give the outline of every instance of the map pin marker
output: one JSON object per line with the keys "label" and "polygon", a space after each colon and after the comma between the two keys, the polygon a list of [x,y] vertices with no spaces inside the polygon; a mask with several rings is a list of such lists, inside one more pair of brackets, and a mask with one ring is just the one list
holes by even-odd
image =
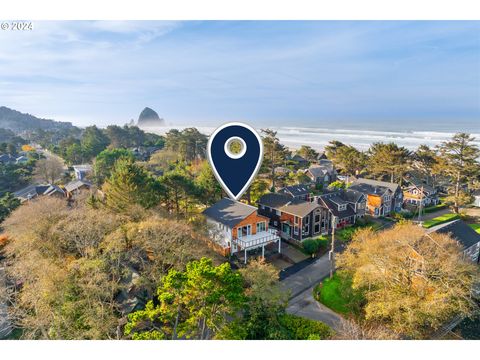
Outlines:
{"label": "map pin marker", "polygon": [[[230,198],[237,200],[240,198],[254,179],[260,168],[263,158],[263,143],[261,138],[257,132],[249,125],[237,122],[232,122],[223,125],[216,129],[210,137],[207,146],[208,159],[216,178]],[[236,142],[236,151],[232,151],[231,145]]]}

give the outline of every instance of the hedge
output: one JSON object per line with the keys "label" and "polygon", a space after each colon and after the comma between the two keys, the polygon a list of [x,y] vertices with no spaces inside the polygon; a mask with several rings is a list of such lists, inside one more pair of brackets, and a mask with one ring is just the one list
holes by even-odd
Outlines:
{"label": "hedge", "polygon": [[282,326],[287,330],[289,334],[289,338],[295,340],[318,340],[327,339],[331,338],[334,332],[330,327],[325,324],[321,322],[308,319],[298,316],[290,314],[284,314],[279,317],[279,321]]}

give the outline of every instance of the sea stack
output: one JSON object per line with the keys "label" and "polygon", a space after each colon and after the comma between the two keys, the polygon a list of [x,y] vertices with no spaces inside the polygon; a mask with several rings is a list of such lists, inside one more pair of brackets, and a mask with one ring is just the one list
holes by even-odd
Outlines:
{"label": "sea stack", "polygon": [[140,114],[137,123],[138,126],[163,126],[166,124],[165,123],[164,119],[160,118],[158,114],[152,109],[146,106]]}

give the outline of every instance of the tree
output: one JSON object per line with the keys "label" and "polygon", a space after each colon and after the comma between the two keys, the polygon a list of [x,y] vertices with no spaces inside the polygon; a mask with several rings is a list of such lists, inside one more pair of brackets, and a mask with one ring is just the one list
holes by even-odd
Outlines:
{"label": "tree", "polygon": [[175,339],[182,337],[189,339],[208,339],[225,327],[230,319],[235,318],[244,301],[242,278],[238,272],[233,271],[228,263],[217,266],[213,265],[210,259],[202,258],[201,260],[188,263],[184,272],[172,270],[163,278],[157,292],[157,304],[152,301],[148,302],[146,308],[129,315],[129,321],[125,328],[125,334],[135,339]]}
{"label": "tree", "polygon": [[91,159],[98,155],[102,151],[109,145],[110,141],[108,137],[99,129],[94,125],[86,128],[83,134],[81,141],[82,151],[84,155],[87,159]]}
{"label": "tree", "polygon": [[97,185],[101,185],[105,180],[106,178],[110,177],[111,173],[116,161],[121,158],[125,158],[129,159],[133,161],[134,157],[131,151],[124,149],[115,148],[113,149],[107,149],[102,151],[95,159],[93,169],[94,167],[94,174]]}
{"label": "tree", "polygon": [[148,172],[128,158],[120,158],[116,162],[110,177],[106,181],[102,188],[106,197],[106,206],[115,211],[120,212],[126,212],[135,204],[142,206],[144,208],[149,208],[158,204],[163,191],[162,185],[151,176]]}
{"label": "tree", "polygon": [[325,146],[325,154],[329,160],[330,160],[335,163],[338,163],[339,161],[337,157],[338,150],[341,148],[345,147],[346,145],[341,142],[336,140],[331,140],[328,145]]}
{"label": "tree", "polygon": [[339,180],[333,181],[335,182],[330,183],[328,187],[332,189],[340,190],[341,189],[345,189],[346,187],[346,186],[345,182]]}
{"label": "tree", "polygon": [[260,197],[269,192],[269,189],[267,181],[260,179],[256,178],[253,182],[249,189],[250,201],[251,204],[256,204]]}
{"label": "tree", "polygon": [[0,223],[8,217],[8,215],[20,205],[20,200],[19,200],[11,193],[5,193],[0,199]]}
{"label": "tree", "polygon": [[319,154],[316,150],[311,147],[306,145],[302,145],[297,151],[296,153],[300,156],[307,160],[307,161],[312,162],[316,161],[319,155]]}
{"label": "tree", "polygon": [[206,147],[208,140],[207,136],[201,133],[195,128],[187,128],[181,131],[173,129],[166,133],[165,147],[170,150],[179,153],[183,161],[190,162],[196,159],[204,159],[206,155]]}
{"label": "tree", "polygon": [[450,177],[454,184],[448,190],[449,194],[447,201],[453,202],[453,209],[458,214],[459,207],[470,201],[470,197],[466,190],[468,183],[480,174],[480,164],[478,160],[480,156],[480,149],[472,143],[476,139],[467,133],[456,133],[450,141],[443,142],[438,148],[440,155],[439,159],[440,163],[439,166],[443,173]]}
{"label": "tree", "polygon": [[169,149],[163,149],[156,152],[151,156],[149,161],[147,165],[150,168],[154,171],[160,171],[158,170],[164,171],[171,170],[177,164],[178,164],[181,159],[179,153]]}
{"label": "tree", "polygon": [[410,159],[410,151],[403,147],[400,147],[392,142],[387,144],[379,142],[372,144],[368,151],[369,157],[369,170],[374,174],[381,177],[388,175],[390,176],[390,182],[400,181],[408,167]]}
{"label": "tree", "polygon": [[169,210],[175,209],[176,214],[180,214],[181,205],[183,205],[186,214],[192,201],[193,200],[201,197],[198,190],[190,176],[181,168],[174,169],[176,170],[168,172],[161,177],[159,181],[163,186],[165,190],[164,195],[164,200]]}
{"label": "tree", "polygon": [[371,229],[361,229],[356,232],[346,250],[338,259],[338,266],[348,272],[353,278],[352,288],[363,292],[366,300],[365,318],[368,322],[386,326],[398,335],[416,338],[423,338],[456,315],[468,316],[478,309],[472,297],[472,286],[479,280],[476,266],[464,260],[463,253],[457,242],[448,235],[435,233],[426,234],[424,229],[409,223],[403,223],[382,232],[375,232]]}
{"label": "tree", "polygon": [[222,189],[214,175],[212,170],[208,162],[204,161],[200,166],[200,171],[198,175],[195,180],[195,184],[198,189],[198,193],[200,194],[204,204],[212,204],[221,199],[222,193]]}
{"label": "tree", "polygon": [[339,148],[336,154],[336,160],[335,165],[340,169],[347,175],[357,175],[363,171],[367,165],[368,159],[367,155],[363,152],[361,152],[352,146],[344,146]]}
{"label": "tree", "polygon": [[418,148],[413,155],[414,160],[412,166],[420,171],[426,181],[427,185],[431,183],[434,187],[435,183],[436,166],[438,163],[438,158],[436,152],[427,145],[422,144]]}
{"label": "tree", "polygon": [[62,162],[55,157],[50,157],[43,159],[41,159],[36,162],[35,173],[41,180],[51,184],[53,184],[59,179],[60,179],[65,170]]}
{"label": "tree", "polygon": [[275,190],[275,178],[276,180],[275,168],[285,162],[286,155],[288,151],[285,146],[280,143],[277,136],[277,132],[270,129],[262,129],[264,149],[264,160],[261,166],[270,174],[271,186],[272,189]]}

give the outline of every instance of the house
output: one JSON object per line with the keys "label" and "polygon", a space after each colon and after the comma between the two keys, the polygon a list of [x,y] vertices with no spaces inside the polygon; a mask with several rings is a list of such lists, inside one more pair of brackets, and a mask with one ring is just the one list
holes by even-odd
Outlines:
{"label": "house", "polygon": [[435,188],[427,184],[423,183],[412,177],[407,179],[403,179],[407,182],[407,186],[403,190],[403,200],[404,204],[417,207],[421,205],[421,207],[433,206],[439,204],[439,198],[437,192]]}
{"label": "house", "polygon": [[284,239],[296,242],[301,242],[307,238],[324,234],[329,233],[331,216],[327,209],[322,207],[317,201],[307,201],[295,198],[289,194],[281,193],[270,193],[262,196],[258,201],[259,206],[258,213],[270,219],[270,225],[280,230],[280,236]]}
{"label": "house", "polygon": [[368,179],[358,178],[350,185],[349,189],[363,193],[367,198],[367,213],[374,217],[387,216],[394,212],[398,212],[402,209],[403,199],[403,194],[399,185],[397,184],[387,182]]}
{"label": "house", "polygon": [[89,182],[85,180],[74,180],[65,185],[65,190],[67,194],[67,197],[70,198],[74,195],[78,194],[84,190],[88,190],[92,187],[92,183]]}
{"label": "house", "polygon": [[243,251],[245,264],[247,261],[247,251],[255,249],[262,248],[262,256],[264,256],[265,246],[278,242],[278,251],[281,252],[281,240],[276,230],[269,228],[269,219],[258,213],[257,208],[228,198],[224,198],[205,210],[203,212],[209,225],[209,231],[211,239],[225,250],[225,253],[234,254]]}
{"label": "house", "polygon": [[311,166],[308,169],[304,170],[305,175],[306,175],[310,178],[312,182],[318,185],[323,185],[324,187],[336,180],[336,172],[334,168],[332,163],[328,160],[319,160],[324,164]]}
{"label": "house", "polygon": [[439,233],[449,234],[458,241],[458,242],[463,248],[465,258],[470,259],[472,262],[477,263],[480,261],[480,235],[474,229],[469,226],[462,220],[458,219],[450,222],[438,225],[428,229],[428,233],[436,232]]}
{"label": "house", "polygon": [[297,154],[290,158],[290,160],[296,163],[297,168],[304,168],[308,166],[309,166],[309,161],[304,158],[301,156]]}
{"label": "house", "polygon": [[26,201],[30,200],[39,196],[51,196],[64,197],[66,193],[64,190],[57,186],[52,184],[41,184],[39,185],[31,185],[24,188],[18,191],[14,192],[14,196],[19,199],[22,203]]}
{"label": "house", "polygon": [[309,200],[311,193],[310,185],[304,184],[301,184],[297,185],[287,186],[278,190],[279,193],[290,195],[292,197],[296,199],[304,200],[305,201],[309,201]]}
{"label": "house", "polygon": [[17,164],[23,164],[27,163],[29,159],[25,156],[22,155],[22,156],[17,157],[15,161],[16,163]]}
{"label": "house", "polygon": [[13,156],[9,154],[3,154],[1,155],[0,156],[0,163],[7,164],[11,163],[16,162],[16,158]]}
{"label": "house", "polygon": [[349,225],[354,225],[357,219],[361,218],[365,215],[366,203],[367,203],[366,196],[362,193],[358,191],[348,189],[346,190],[340,190],[318,196],[317,199],[318,203],[328,210],[334,217],[334,221],[336,228],[342,228]]}
{"label": "house", "polygon": [[75,175],[75,178],[78,180],[83,180],[87,178],[92,172],[92,166],[89,164],[82,164],[80,165],[74,165],[73,167]]}
{"label": "house", "polygon": [[473,192],[472,195],[474,199],[473,204],[473,206],[478,207],[480,207],[480,190],[477,190]]}

